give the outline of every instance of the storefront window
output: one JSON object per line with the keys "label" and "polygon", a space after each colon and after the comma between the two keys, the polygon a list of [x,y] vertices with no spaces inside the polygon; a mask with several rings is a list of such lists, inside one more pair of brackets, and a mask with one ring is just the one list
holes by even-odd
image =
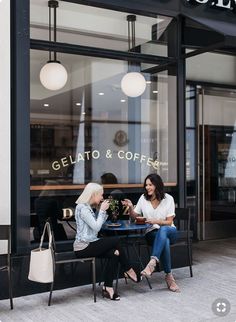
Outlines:
{"label": "storefront window", "polygon": [[[37,76],[41,65],[46,59],[47,52],[31,50],[31,111],[30,115],[31,123],[31,175],[32,211],[35,212],[35,201],[37,205],[37,197],[53,197],[58,194],[66,196],[73,194],[68,189],[74,190],[74,196],[79,194],[77,189],[89,181],[101,182],[101,176],[105,173],[113,173],[117,179],[118,184],[141,184],[148,173],[158,172],[166,183],[176,183],[176,108],[175,103],[176,77],[164,72],[150,75],[143,70],[147,85],[145,92],[141,97],[131,98],[124,95],[120,87],[120,81],[127,68],[127,62],[73,55],[60,55],[60,59],[70,73],[66,87],[59,91],[49,91],[42,86]],[[74,207],[74,199],[67,199],[68,205]],[[63,188],[68,190],[62,192]]]}
{"label": "storefront window", "polygon": [[[68,80],[63,88],[55,91],[46,89],[39,80],[40,70],[48,60],[48,52],[35,47],[30,51],[31,93],[30,121],[31,127],[31,241],[38,240],[45,220],[49,217],[53,225],[56,240],[64,240],[73,239],[75,226],[73,219],[75,201],[86,183],[91,181],[104,184],[105,196],[109,194],[111,189],[120,189],[123,197],[127,197],[136,202],[141,193],[144,179],[150,173],[159,173],[167,186],[177,186],[176,109],[176,75],[174,66],[162,68],[146,58],[145,63],[139,62],[124,61],[119,57],[112,59],[97,57],[79,54],[57,52],[57,58],[68,71]],[[66,3],[60,3],[58,22],[67,28],[58,28],[58,41],[106,48],[107,52],[111,49],[127,52],[127,14],[100,9]],[[150,42],[154,23],[164,23],[167,28],[170,18],[163,17],[163,21],[153,18],[137,16],[136,43],[135,52],[156,55],[160,54],[158,50],[150,51],[150,45],[159,45],[159,42]],[[46,34],[47,5],[31,0],[31,38],[47,39]],[[143,94],[135,98],[125,95],[121,88],[121,79],[129,71],[141,72],[145,79],[146,88]],[[100,26],[96,31],[92,25],[91,14],[103,19],[106,27]],[[165,28],[158,25],[156,32],[161,35],[164,42],[166,42]],[[123,20],[124,27],[115,29],[117,19]],[[35,12],[37,8],[42,11],[35,22]],[[66,7],[70,12],[70,23],[68,25]],[[76,16],[71,13],[72,7],[76,10]],[[142,36],[142,32],[149,35],[150,37]],[[104,38],[109,44],[104,46]],[[144,24],[141,29],[139,23]]]}
{"label": "storefront window", "polygon": [[171,135],[169,128],[174,132],[176,128],[175,115],[175,107],[171,106],[171,118],[169,111],[168,97],[170,89],[173,95],[175,88],[175,76],[171,76],[166,72],[151,75],[143,71],[147,84],[145,92],[141,97],[129,98],[121,91],[120,82],[127,68],[126,62],[72,55],[60,55],[60,59],[71,73],[69,81],[63,90],[55,92],[45,89],[33,73],[39,71],[40,63],[46,60],[46,53],[31,50],[31,73],[32,77],[31,90],[31,185],[44,185],[50,180],[55,180],[60,184],[83,184],[89,181],[99,181],[101,175],[105,172],[114,172],[119,183],[141,183],[149,172],[159,172],[165,182],[176,182],[176,171],[171,171],[170,168],[175,168],[175,161],[169,155],[171,145],[173,154],[173,148],[176,144],[176,137]]}

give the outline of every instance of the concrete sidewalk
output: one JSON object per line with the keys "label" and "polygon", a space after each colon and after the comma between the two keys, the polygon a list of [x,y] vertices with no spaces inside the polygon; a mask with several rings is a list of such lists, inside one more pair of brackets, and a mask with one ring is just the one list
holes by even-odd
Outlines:
{"label": "concrete sidewalk", "polygon": [[[14,311],[9,310],[9,300],[0,300],[0,322],[12,321],[23,322],[40,322],[75,321],[88,322],[92,321],[101,322],[163,322],[198,322],[217,321],[236,322],[236,238],[230,239],[201,242],[194,244],[194,255],[193,278],[189,278],[189,271],[188,267],[173,270],[175,277],[181,289],[181,293],[173,293],[167,290],[163,273],[155,273],[152,278],[153,290],[149,289],[146,281],[136,284],[129,281],[128,285],[121,279],[119,284],[121,300],[116,302],[102,298],[99,286],[97,303],[93,302],[91,286],[85,286],[62,290],[54,291],[51,307],[47,307],[48,293],[44,293],[22,297],[14,299]],[[228,300],[231,306],[230,312],[224,317],[215,315],[212,310],[212,303],[219,298]]]}

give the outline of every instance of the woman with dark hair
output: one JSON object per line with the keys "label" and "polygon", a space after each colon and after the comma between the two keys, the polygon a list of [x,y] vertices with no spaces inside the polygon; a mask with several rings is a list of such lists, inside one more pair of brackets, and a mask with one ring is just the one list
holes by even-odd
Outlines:
{"label": "woman with dark hair", "polygon": [[143,276],[150,277],[155,269],[157,263],[161,261],[166,274],[165,279],[169,289],[174,292],[179,291],[179,289],[171,272],[171,265],[170,244],[176,243],[177,235],[177,231],[174,225],[173,220],[175,216],[175,206],[173,197],[164,192],[164,185],[160,176],[156,174],[150,174],[145,178],[144,185],[144,194],[140,197],[136,206],[134,207],[132,203],[129,199],[126,199],[122,202],[124,206],[129,207],[129,215],[134,218],[141,215],[146,218],[146,223],[151,224],[149,228],[147,228],[145,236],[147,240],[148,244],[152,245],[152,254],[149,262],[145,268],[141,273]]}

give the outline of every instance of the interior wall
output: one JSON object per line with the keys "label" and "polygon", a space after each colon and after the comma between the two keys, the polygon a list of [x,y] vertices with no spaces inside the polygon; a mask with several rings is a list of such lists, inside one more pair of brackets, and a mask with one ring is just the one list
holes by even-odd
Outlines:
{"label": "interior wall", "polygon": [[[236,97],[220,96],[208,95],[204,95],[204,124],[206,125],[223,126],[231,126],[235,127],[236,117]],[[202,95],[199,95],[199,101],[200,119],[202,119],[201,110],[202,112]]]}
{"label": "interior wall", "polygon": [[186,76],[187,80],[207,82],[215,83],[219,84],[223,84],[236,85],[236,60],[235,56],[219,54],[215,53],[210,53],[206,53],[189,58],[186,61]]}
{"label": "interior wall", "polygon": [[[0,205],[0,225],[10,224],[11,218],[10,214],[11,210],[10,189],[10,162],[11,158],[10,151],[10,112],[11,108],[10,103],[10,1],[2,1],[0,4],[0,53],[1,51],[0,68],[1,73],[0,82],[0,104],[1,108],[0,127],[1,131],[0,140],[0,160],[1,158],[0,176],[1,180],[0,191],[1,200]],[[0,253],[2,253],[4,249],[3,242],[0,245]]]}

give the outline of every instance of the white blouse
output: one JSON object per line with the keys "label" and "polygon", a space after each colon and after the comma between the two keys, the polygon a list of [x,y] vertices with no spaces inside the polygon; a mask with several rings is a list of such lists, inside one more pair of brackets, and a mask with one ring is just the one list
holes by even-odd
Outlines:
{"label": "white blouse", "polygon": [[[151,201],[145,199],[144,195],[142,195],[139,199],[137,204],[134,209],[134,212],[148,219],[158,219],[165,220],[169,217],[175,216],[175,205],[174,200],[172,196],[166,193],[165,194],[165,198],[161,200],[161,201],[157,207],[158,208],[153,208]],[[157,224],[155,224],[151,226],[153,227],[148,228],[146,232],[146,233],[154,229],[158,229],[161,227]],[[173,223],[172,222],[172,226],[175,227]]]}

